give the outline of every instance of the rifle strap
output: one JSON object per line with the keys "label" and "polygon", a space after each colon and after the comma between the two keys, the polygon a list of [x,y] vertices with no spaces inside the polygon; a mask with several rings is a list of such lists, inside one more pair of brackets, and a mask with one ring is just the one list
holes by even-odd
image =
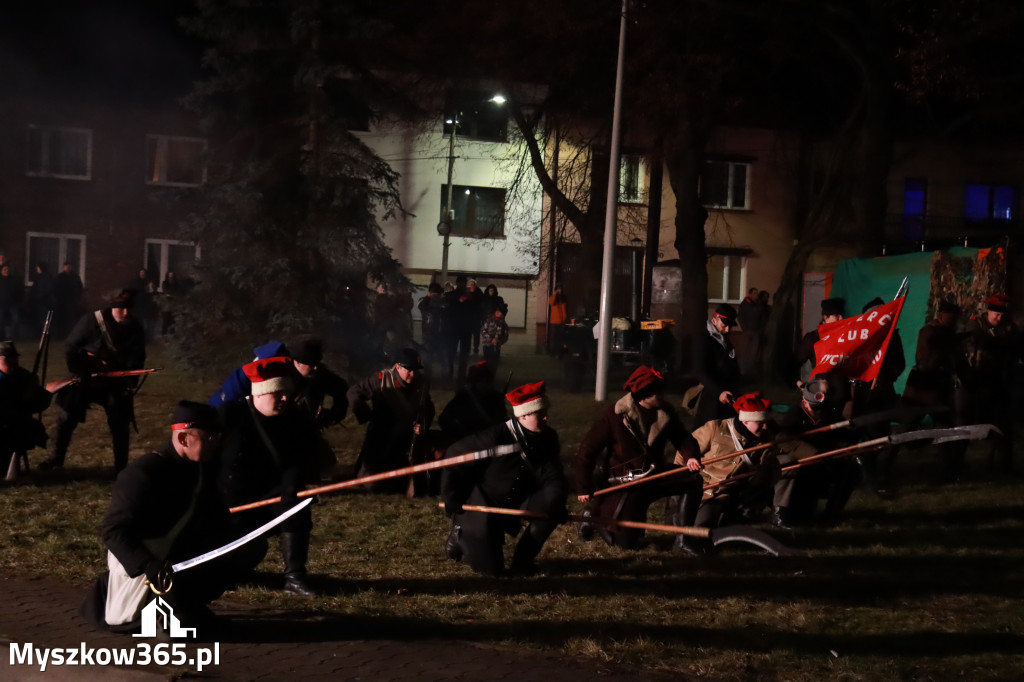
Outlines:
{"label": "rifle strap", "polygon": [[264,445],[272,457],[279,469],[283,467],[282,459],[273,443],[260,422],[259,415],[253,404],[251,396],[246,396],[246,403],[249,407],[252,419],[258,433]]}
{"label": "rifle strap", "polygon": [[94,315],[96,320],[105,344],[112,352],[116,354],[118,350],[110,334],[104,318],[102,310],[95,310]]}

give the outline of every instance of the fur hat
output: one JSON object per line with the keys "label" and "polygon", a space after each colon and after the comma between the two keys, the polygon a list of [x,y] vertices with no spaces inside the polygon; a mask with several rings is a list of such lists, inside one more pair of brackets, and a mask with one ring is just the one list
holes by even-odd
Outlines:
{"label": "fur hat", "polygon": [[1004,313],[1008,313],[1009,297],[1004,294],[997,294],[986,299],[986,306],[988,311]]}
{"label": "fur hat", "polygon": [[256,396],[281,391],[292,391],[295,387],[293,376],[295,371],[291,359],[287,357],[272,357],[253,361],[243,366],[243,371],[252,384],[251,395]]}
{"label": "fur hat", "polygon": [[649,396],[653,395],[664,388],[664,380],[662,375],[654,369],[645,365],[641,365],[632,373],[623,386],[623,390],[628,390],[633,396],[634,400],[640,400]]}
{"label": "fur hat", "polygon": [[513,414],[517,417],[523,416],[549,408],[549,402],[546,396],[544,381],[522,385],[506,394],[506,398],[513,407]]}
{"label": "fur hat", "polygon": [[397,364],[408,370],[414,371],[423,369],[421,357],[414,349],[408,348],[403,348],[400,352],[396,361]]}
{"label": "fur hat", "polygon": [[15,346],[14,341],[7,340],[0,342],[0,356],[7,357],[17,357],[20,355]]}
{"label": "fur hat", "polygon": [[841,317],[845,315],[845,299],[839,298],[829,298],[821,301],[821,312],[822,316],[839,316]]}

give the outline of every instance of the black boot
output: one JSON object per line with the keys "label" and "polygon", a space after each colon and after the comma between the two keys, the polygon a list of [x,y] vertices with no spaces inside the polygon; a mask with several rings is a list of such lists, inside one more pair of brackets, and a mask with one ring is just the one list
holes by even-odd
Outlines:
{"label": "black boot", "polygon": [[306,596],[314,596],[318,594],[305,582],[306,574],[306,562],[308,557],[309,541],[309,533],[281,533],[280,538],[280,544],[285,566],[285,576],[284,591]]}
{"label": "black boot", "polygon": [[517,575],[532,575],[537,572],[537,568],[534,562],[534,559],[540,551],[543,545],[530,531],[528,527],[523,533],[515,549],[511,563],[509,573]]}
{"label": "black boot", "polygon": [[459,524],[453,523],[451,531],[445,542],[444,549],[446,557],[451,560],[456,561],[461,561],[463,557],[463,551],[460,544],[461,528]]}
{"label": "black boot", "polygon": [[[694,526],[702,497],[702,488],[697,488],[693,490],[689,490],[678,496],[670,498],[669,502],[674,507],[669,516],[672,525],[689,527]],[[694,556],[704,556],[710,552],[710,543],[703,539],[680,533],[674,541],[673,548]]]}
{"label": "black boot", "polygon": [[788,508],[784,507],[776,506],[768,517],[768,522],[780,529],[785,530],[792,530],[793,522]]}
{"label": "black boot", "polygon": [[64,463],[67,450],[68,450],[76,423],[69,421],[59,421],[57,425],[54,447],[54,451],[51,457],[39,463],[38,468],[41,470],[48,470],[57,467],[62,467]]}

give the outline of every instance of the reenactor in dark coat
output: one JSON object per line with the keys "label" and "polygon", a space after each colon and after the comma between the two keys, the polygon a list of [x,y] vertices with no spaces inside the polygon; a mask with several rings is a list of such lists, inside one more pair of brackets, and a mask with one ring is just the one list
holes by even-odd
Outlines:
{"label": "reenactor in dark coat", "polygon": [[182,400],[173,412],[170,442],[138,459],[118,476],[101,530],[109,569],[95,582],[81,614],[95,626],[126,632],[138,629],[141,610],[154,596],[148,585],[162,590],[170,579],[170,590],[161,596],[181,622],[192,627],[209,624],[212,615],[206,606],[260,563],[265,548],[253,542],[222,556],[178,573],[168,573],[171,564],[193,558],[235,540],[227,507],[216,486],[216,457],[220,448],[220,426],[215,408]]}
{"label": "reenactor in dark coat", "polygon": [[[897,428],[903,433],[918,428],[925,414],[909,411],[915,408],[929,409],[932,420],[937,424],[951,426],[954,421],[954,393],[959,381],[958,377],[962,370],[962,357],[959,352],[959,341],[956,331],[956,324],[960,310],[957,305],[944,300],[939,302],[935,317],[921,328],[917,337],[915,364],[909,373],[902,397],[902,404],[909,410]],[[879,452],[877,463],[875,489],[880,496],[891,497],[894,493],[891,471],[901,446],[891,445]],[[955,442],[941,445],[947,465],[951,466],[961,445]]]}
{"label": "reenactor in dark coat", "polygon": [[129,453],[130,427],[134,420],[134,396],[139,377],[107,378],[91,378],[91,374],[100,372],[141,369],[146,359],[145,336],[142,326],[130,313],[133,303],[132,292],[124,291],[106,307],[85,315],[77,323],[65,341],[67,369],[79,379],[59,392],[55,401],[58,407],[55,444],[52,456],[40,464],[41,470],[63,466],[72,435],[78,424],[84,422],[89,404],[98,404],[104,408],[111,435],[115,470],[120,471],[127,466]]}
{"label": "reenactor in dark coat", "polygon": [[323,342],[317,337],[304,337],[290,344],[292,351],[291,356],[299,377],[295,402],[313,416],[318,426],[322,429],[340,422],[345,418],[348,408],[347,392],[349,387],[345,380],[330,370],[323,362]]}
{"label": "reenactor in dark coat", "polygon": [[707,323],[707,333],[695,335],[693,346],[693,371],[699,381],[704,387],[697,406],[695,423],[698,427],[709,420],[730,417],[733,411],[729,403],[738,391],[741,380],[741,374],[735,351],[728,337],[731,328],[736,325],[736,311],[730,304],[720,304]]}
{"label": "reenactor in dark coat", "polygon": [[445,546],[446,555],[455,561],[465,558],[474,571],[489,575],[499,575],[504,572],[503,547],[506,534],[514,536],[520,532],[522,522],[516,517],[462,510],[465,504],[521,509],[542,514],[547,518],[530,520],[517,543],[509,569],[511,573],[526,574],[535,571],[534,560],[557,525],[568,517],[565,505],[567,487],[559,455],[559,440],[556,432],[547,426],[548,404],[543,382],[523,385],[506,395],[513,408],[514,418],[461,440],[450,447],[446,456],[452,457],[501,445],[519,444],[522,452],[445,469],[442,481],[442,496],[448,514],[453,517],[453,527]]}
{"label": "reenactor in dark coat", "polygon": [[8,481],[17,477],[19,460],[27,451],[37,447],[45,447],[47,439],[45,427],[34,415],[46,409],[51,401],[51,394],[40,386],[36,376],[19,365],[19,353],[12,341],[2,341],[0,345],[0,468],[0,473],[5,473]]}
{"label": "reenactor in dark coat", "polygon": [[[403,349],[393,367],[382,370],[350,387],[348,397],[352,412],[361,424],[368,423],[365,439],[356,464],[356,476],[360,477],[393,470],[415,463],[421,453],[416,449],[417,437],[428,430],[433,420],[435,410],[429,391],[429,383],[422,372],[423,366],[419,355],[413,349]],[[409,484],[407,479],[397,478],[378,482],[367,487],[374,492],[407,492]]]}
{"label": "reenactor in dark coat", "polygon": [[[995,445],[989,467],[1004,474],[1012,471],[1013,395],[1012,377],[1020,355],[1020,335],[1016,325],[1008,318],[1009,298],[1001,293],[986,299],[986,313],[972,318],[966,325],[961,350],[964,365],[961,378],[961,388],[956,397],[956,414],[960,424],[992,423],[1002,431],[1002,435]],[[950,463],[947,477],[952,478],[958,475],[965,446],[961,444],[959,457]]]}
{"label": "reenactor in dark coat", "polygon": [[[664,380],[656,370],[640,365],[623,385],[628,392],[612,406],[603,410],[581,443],[576,457],[575,482],[579,501],[589,504],[588,514],[598,518],[645,522],[650,505],[657,499],[674,496],[671,524],[692,527],[701,499],[700,455],[697,443],[684,427],[672,408],[663,398]],[[606,495],[593,496],[596,490],[672,468],[674,459],[690,472],[631,487]],[[644,534],[642,530],[622,528],[606,528],[595,522],[597,532],[610,544],[634,549]],[[704,548],[687,536],[678,535],[675,547],[692,554],[704,554]],[[580,539],[589,540],[595,530],[588,523],[580,527]]]}
{"label": "reenactor in dark coat", "polygon": [[[221,491],[231,507],[270,498],[281,497],[280,503],[235,513],[232,517],[240,536],[296,505],[298,493],[306,483],[318,481],[322,467],[330,463],[333,456],[311,416],[295,404],[296,373],[291,358],[278,357],[255,361],[243,367],[252,384],[250,396],[227,403],[219,407],[224,427],[223,459],[219,480]],[[285,566],[284,590],[303,595],[316,594],[306,581],[306,568],[312,524],[312,512],[308,507],[284,521],[279,527],[280,544]]]}
{"label": "reenactor in dark coat", "polygon": [[504,395],[494,387],[494,372],[489,363],[484,361],[470,366],[467,371],[465,386],[458,390],[439,416],[438,423],[445,437],[452,443],[508,419]]}

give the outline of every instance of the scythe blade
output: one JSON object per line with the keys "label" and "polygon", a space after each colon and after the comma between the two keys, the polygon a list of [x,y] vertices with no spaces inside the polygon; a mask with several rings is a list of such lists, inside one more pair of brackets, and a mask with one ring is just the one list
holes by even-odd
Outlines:
{"label": "scythe blade", "polygon": [[804,554],[798,550],[795,550],[785,545],[775,537],[761,530],[741,525],[732,525],[711,529],[709,538],[714,546],[730,542],[740,542],[753,545],[775,556],[798,556]]}

